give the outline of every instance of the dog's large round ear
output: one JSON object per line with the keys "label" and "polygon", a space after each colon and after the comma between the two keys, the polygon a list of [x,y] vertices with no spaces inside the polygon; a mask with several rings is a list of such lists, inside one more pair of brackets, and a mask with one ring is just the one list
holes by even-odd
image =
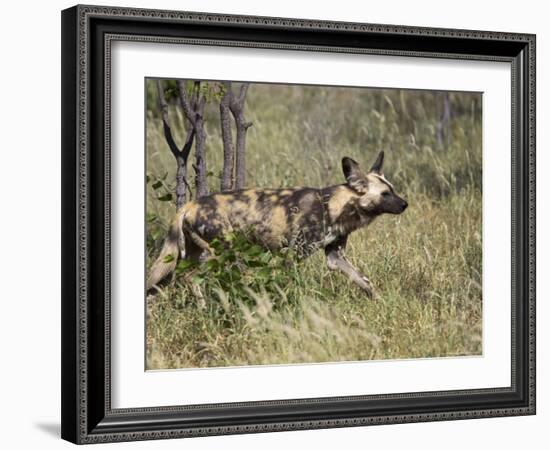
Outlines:
{"label": "dog's large round ear", "polygon": [[344,175],[347,180],[352,176],[358,173],[360,169],[359,170],[359,166],[357,162],[351,158],[347,157],[343,157],[342,162],[342,168]]}
{"label": "dog's large round ear", "polygon": [[342,160],[342,167],[344,175],[346,178],[348,186],[360,193],[366,192],[368,182],[364,173],[360,170],[359,165],[356,161],[348,157],[344,157]]}
{"label": "dog's large round ear", "polygon": [[380,151],[380,152],[375,162],[372,167],[371,166],[370,172],[372,172],[380,174],[382,173],[382,168],[384,160],[384,151]]}

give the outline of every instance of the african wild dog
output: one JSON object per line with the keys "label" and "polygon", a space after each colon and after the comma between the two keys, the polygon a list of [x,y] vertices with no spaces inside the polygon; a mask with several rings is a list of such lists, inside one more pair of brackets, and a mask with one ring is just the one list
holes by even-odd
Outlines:
{"label": "african wild dog", "polygon": [[174,271],[179,256],[198,261],[208,257],[211,252],[208,242],[231,231],[245,231],[252,240],[272,251],[286,247],[294,248],[300,256],[306,256],[323,247],[329,269],[342,271],[372,298],[373,290],[370,281],[348,262],[344,255],[348,234],[371,223],[376,217],[384,213],[400,214],[408,207],[407,202],[396,194],[392,185],[381,172],[384,156],[381,151],[376,161],[368,173],[362,172],[357,162],[347,156],[341,160],[346,183],[322,188],[299,187],[280,189],[249,189],[211,194],[185,204],[177,213],[172,223],[160,255],[153,265],[147,283],[148,290]]}

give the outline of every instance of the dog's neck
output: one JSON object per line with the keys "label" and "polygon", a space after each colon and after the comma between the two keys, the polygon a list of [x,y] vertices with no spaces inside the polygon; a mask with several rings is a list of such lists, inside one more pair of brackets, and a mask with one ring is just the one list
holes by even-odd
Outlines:
{"label": "dog's neck", "polygon": [[342,212],[333,225],[336,232],[341,236],[345,236],[361,228],[368,226],[380,213],[374,212],[368,212],[359,207],[359,206],[356,202],[352,202],[344,208]]}

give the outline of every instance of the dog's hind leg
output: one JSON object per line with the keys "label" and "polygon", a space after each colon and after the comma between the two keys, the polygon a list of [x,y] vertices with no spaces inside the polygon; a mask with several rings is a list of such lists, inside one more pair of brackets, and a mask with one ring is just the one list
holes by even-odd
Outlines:
{"label": "dog's hind leg", "polygon": [[[185,259],[195,264],[201,263],[203,260],[203,255],[208,253],[204,249],[197,245],[190,235],[188,230],[186,229],[184,233],[185,237],[185,244],[186,252]],[[195,298],[200,309],[206,309],[206,302],[201,288],[202,287],[192,282],[193,275],[196,273],[196,269],[190,269],[183,274],[183,279],[185,283],[191,290]]]}
{"label": "dog's hind leg", "polygon": [[199,252],[194,252],[197,259],[200,257],[201,261],[205,259],[205,255],[215,255],[212,249],[210,246],[200,235],[190,228],[184,226],[184,233],[186,237],[186,243],[188,239],[195,246],[201,251]]}
{"label": "dog's hind leg", "polygon": [[344,252],[347,240],[346,238],[343,238],[330,244],[325,247],[325,252],[327,259],[327,265],[330,270],[339,270],[347,276],[365,292],[369,298],[374,298],[375,296],[374,290],[372,285],[368,278],[359,272],[345,257]]}

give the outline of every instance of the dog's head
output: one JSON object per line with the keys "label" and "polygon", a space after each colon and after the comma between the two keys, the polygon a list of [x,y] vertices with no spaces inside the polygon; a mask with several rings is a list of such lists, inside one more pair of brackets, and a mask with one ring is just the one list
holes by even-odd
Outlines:
{"label": "dog's head", "polygon": [[366,212],[372,214],[380,214],[385,213],[396,214],[400,214],[404,212],[408,205],[406,201],[395,193],[394,187],[384,176],[382,172],[382,167],[384,159],[384,152],[381,151],[369,172],[365,173],[359,168],[359,164],[354,160],[348,157],[342,158],[342,168],[347,181],[347,185],[359,195],[359,207]]}

